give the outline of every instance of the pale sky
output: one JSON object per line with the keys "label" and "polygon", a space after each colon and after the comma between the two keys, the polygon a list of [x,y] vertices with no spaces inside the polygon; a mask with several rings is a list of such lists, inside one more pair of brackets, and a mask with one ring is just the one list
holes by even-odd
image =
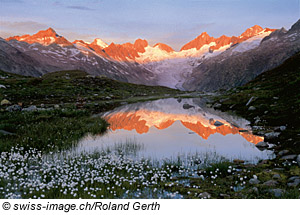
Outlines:
{"label": "pale sky", "polygon": [[90,43],[95,38],[100,38],[109,43],[113,42],[118,43],[133,42],[138,38],[147,39],[151,45],[158,42],[166,43],[171,46],[176,50],[205,31],[211,36],[218,37],[224,34],[228,36],[238,36],[245,30],[250,27],[257,24],[263,27],[276,28],[284,27],[288,29],[300,18],[300,0],[171,0],[63,0],[59,1],[55,0],[0,0],[0,37],[4,38],[15,35],[32,34],[51,27],[59,34],[65,37],[72,42],[74,39],[82,39]]}

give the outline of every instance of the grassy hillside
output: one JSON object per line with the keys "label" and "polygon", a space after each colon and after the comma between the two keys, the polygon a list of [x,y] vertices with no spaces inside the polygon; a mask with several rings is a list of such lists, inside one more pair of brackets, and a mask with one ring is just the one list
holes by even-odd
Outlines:
{"label": "grassy hillside", "polygon": [[58,72],[49,73],[40,78],[25,77],[17,76],[12,74],[1,72],[0,75],[8,78],[0,79],[0,84],[6,86],[6,89],[1,88],[0,100],[7,99],[13,103],[21,102],[25,105],[34,104],[38,105],[42,103],[47,104],[74,103],[78,102],[81,103],[89,103],[97,101],[122,100],[132,97],[145,96],[157,96],[167,94],[176,94],[181,91],[171,89],[164,87],[154,87],[120,82],[109,79],[105,77],[94,77],[82,71],[60,71]]}
{"label": "grassy hillside", "polygon": [[[224,111],[231,110],[236,111],[236,113],[250,120],[252,125],[260,126],[260,125],[269,127],[270,130],[274,130],[278,129],[277,126],[287,126],[287,129],[281,133],[280,138],[273,141],[280,142],[279,147],[287,147],[292,150],[300,151],[300,71],[300,53],[299,53],[287,60],[280,66],[272,70],[263,73],[252,81],[241,87],[232,90],[219,97],[216,102],[222,104],[220,109]],[[246,105],[252,97],[252,101],[246,107]]]}
{"label": "grassy hillside", "polygon": [[[92,113],[97,113],[108,110],[125,102],[129,103],[139,101],[153,99],[174,95],[181,93],[180,91],[163,87],[153,87],[119,82],[103,77],[93,77],[82,71],[62,71],[47,74],[40,78],[25,77],[0,71],[0,101],[6,99],[12,104],[0,106],[0,151],[6,151],[10,150],[12,146],[21,146],[24,148],[35,148],[44,151],[55,149],[62,149],[72,146],[79,139],[87,133],[91,133],[95,134],[104,132],[107,127],[107,123],[100,118],[91,117]],[[10,105],[15,105],[17,104],[25,108],[34,104],[39,111],[16,111],[10,112],[5,109]]]}

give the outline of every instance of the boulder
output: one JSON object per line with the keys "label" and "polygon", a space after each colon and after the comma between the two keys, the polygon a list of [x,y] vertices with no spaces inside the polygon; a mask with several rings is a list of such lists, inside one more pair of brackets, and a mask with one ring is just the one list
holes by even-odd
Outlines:
{"label": "boulder", "polygon": [[214,124],[216,127],[224,125],[222,122],[218,121],[217,120]]}
{"label": "boulder", "polygon": [[213,108],[220,108],[222,105],[219,103],[215,103],[213,106]]}
{"label": "boulder", "polygon": [[263,183],[264,186],[272,187],[277,185],[279,183],[273,180],[270,180]]}
{"label": "boulder", "polygon": [[250,111],[253,111],[257,109],[253,106],[251,106],[247,109]]}
{"label": "boulder", "polygon": [[205,192],[201,193],[197,196],[200,198],[202,198],[207,199],[211,197],[211,195],[209,193]]}
{"label": "boulder", "polygon": [[300,179],[295,179],[294,181],[287,184],[289,188],[290,187],[297,187],[300,183]]}
{"label": "boulder", "polygon": [[6,108],[6,110],[10,112],[19,111],[23,110],[22,109],[21,106],[17,105],[12,105]]}
{"label": "boulder", "polygon": [[268,146],[268,143],[262,141],[262,142],[257,143],[256,146],[256,147],[261,148],[268,148],[269,144]]}
{"label": "boulder", "polygon": [[259,184],[260,182],[258,179],[254,178],[253,178],[249,180],[249,183],[253,185]]}
{"label": "boulder", "polygon": [[292,160],[296,159],[297,155],[293,154],[291,155],[286,155],[282,157],[281,158],[281,159],[286,160]]}
{"label": "boulder", "polygon": [[274,174],[272,178],[276,180],[282,179],[280,178],[282,177],[278,174]]}
{"label": "boulder", "polygon": [[273,189],[269,190],[270,193],[274,195],[274,196],[278,198],[282,196],[285,192],[285,190],[279,189]]}
{"label": "boulder", "polygon": [[278,155],[278,156],[282,156],[288,153],[290,151],[288,150],[283,150],[279,152]]}
{"label": "boulder", "polygon": [[32,105],[26,108],[23,108],[22,111],[36,111],[37,109],[38,108],[34,105]]}
{"label": "boulder", "polygon": [[273,139],[278,137],[280,134],[280,132],[270,132],[265,134],[265,138],[269,139]]}
{"label": "boulder", "polygon": [[12,103],[6,99],[3,99],[1,102],[1,106],[4,105],[10,105]]}
{"label": "boulder", "polygon": [[183,103],[183,109],[188,109],[193,108],[195,107],[189,104],[185,103],[184,105]]}

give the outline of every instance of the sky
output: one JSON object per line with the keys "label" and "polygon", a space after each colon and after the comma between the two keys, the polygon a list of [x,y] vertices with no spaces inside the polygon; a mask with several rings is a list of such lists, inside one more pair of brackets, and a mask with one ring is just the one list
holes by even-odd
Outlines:
{"label": "sky", "polygon": [[109,44],[110,42],[118,43],[133,42],[139,38],[145,39],[152,45],[158,42],[166,43],[178,51],[185,44],[198,36],[205,31],[211,36],[218,37],[224,34],[228,36],[238,36],[248,28],[254,25],[259,25],[263,27],[276,28],[284,27],[288,30],[300,17],[300,0],[59,0],[0,0],[0,37],[6,38],[10,36],[28,34],[34,34],[40,30],[44,30],[51,27],[60,35],[65,37],[72,42],[76,39],[81,39],[88,42],[92,42],[94,38],[100,38]]}

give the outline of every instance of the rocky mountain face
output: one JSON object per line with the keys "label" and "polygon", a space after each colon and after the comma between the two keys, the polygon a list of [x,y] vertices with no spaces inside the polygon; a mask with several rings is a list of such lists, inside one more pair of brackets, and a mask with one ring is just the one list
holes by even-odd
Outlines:
{"label": "rocky mountain face", "polygon": [[18,74],[36,76],[40,76],[46,73],[61,70],[83,70],[93,75],[103,75],[116,80],[140,84],[155,84],[156,77],[150,71],[131,62],[120,62],[113,59],[104,52],[105,43],[100,43],[99,38],[90,44],[78,40],[71,43],[63,37],[58,35],[53,29],[49,28],[48,30],[38,32],[37,34],[11,37],[6,39],[7,41],[1,40],[0,46],[5,60],[1,61],[0,65],[0,69]]}
{"label": "rocky mountain face", "polygon": [[228,89],[233,87],[240,86],[250,81],[263,72],[274,68],[284,62],[288,58],[300,51],[300,20],[288,31],[282,29],[274,31],[268,36],[264,37],[259,44],[255,47],[247,50],[247,46],[252,45],[244,42],[231,47],[217,56],[202,60],[200,64],[195,68],[191,74],[186,80],[182,87],[188,90],[198,90],[211,91],[219,89]]}
{"label": "rocky mountain face", "polygon": [[172,47],[162,43],[158,43],[152,46],[146,40],[138,39],[133,43],[115,44],[116,43],[107,44],[97,37],[91,44],[81,40],[70,42],[50,28],[32,35],[14,36],[0,41],[0,55],[3,59],[0,63],[0,70],[26,75],[39,76],[49,72],[61,70],[83,70],[94,75],[103,75],[113,79],[140,84],[158,85],[185,90],[201,90],[210,91],[222,88],[228,88],[241,85],[251,80],[262,72],[278,65],[299,50],[299,21],[289,31],[264,28],[257,25],[247,29],[239,36],[223,36],[216,38],[209,36],[205,31],[196,38],[183,46],[180,51],[174,51]]}

